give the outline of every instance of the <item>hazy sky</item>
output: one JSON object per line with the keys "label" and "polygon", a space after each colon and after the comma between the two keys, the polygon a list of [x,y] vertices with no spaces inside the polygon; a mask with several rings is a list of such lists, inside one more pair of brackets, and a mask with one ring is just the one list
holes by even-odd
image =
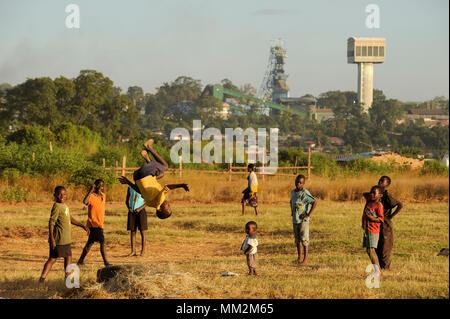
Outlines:
{"label": "hazy sky", "polygon": [[[258,89],[263,78],[267,65],[271,40],[284,37],[288,56],[285,69],[289,75],[288,84],[291,88],[290,96],[299,96],[309,93],[315,95],[330,90],[357,90],[357,66],[346,62],[346,43],[349,36],[386,38],[386,62],[375,66],[374,87],[383,90],[388,97],[409,101],[420,101],[440,95],[449,96],[449,0],[397,0],[393,1],[361,0],[279,0],[275,1],[251,0],[218,1],[214,0],[131,1],[77,0],[68,1],[58,0],[0,0],[0,83],[7,82],[14,85],[23,82],[29,77],[49,76],[53,78],[61,75],[71,78],[76,77],[81,69],[95,69],[109,77],[125,91],[130,85],[138,85],[151,94],[164,82],[173,81],[177,76],[186,75],[201,80],[203,85],[219,82],[222,78],[228,78],[238,85],[250,83]],[[68,29],[65,25],[66,16],[65,7],[72,2],[80,7],[81,29]],[[373,3],[380,7],[380,29],[366,28],[366,6]]]}

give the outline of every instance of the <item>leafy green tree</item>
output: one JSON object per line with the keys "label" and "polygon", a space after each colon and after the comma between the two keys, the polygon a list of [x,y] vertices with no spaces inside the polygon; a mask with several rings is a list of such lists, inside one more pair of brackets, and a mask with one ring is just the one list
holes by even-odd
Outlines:
{"label": "leafy green tree", "polygon": [[393,130],[396,124],[396,121],[402,118],[403,115],[402,104],[400,101],[392,99],[386,100],[378,99],[374,101],[372,106],[369,110],[370,118],[377,128],[377,129],[385,132],[389,132]]}
{"label": "leafy green tree", "polygon": [[344,94],[340,91],[327,91],[329,92],[321,93],[319,96],[317,101],[317,105],[320,107],[326,107],[334,109],[334,108],[347,105],[347,98],[345,94]]}
{"label": "leafy green tree", "polygon": [[71,80],[62,76],[55,79],[54,82],[56,89],[56,105],[58,109],[63,115],[65,117],[67,116],[70,108],[72,104],[72,101],[75,95],[75,83]]}
{"label": "leafy green tree", "polygon": [[6,104],[8,116],[12,119],[16,119],[25,124],[53,125],[61,122],[62,116],[57,107],[56,93],[57,89],[54,82],[48,77],[41,78],[29,79],[23,83],[16,86],[8,90],[6,96],[7,103]]}
{"label": "leafy green tree", "polygon": [[219,116],[218,113],[222,111],[222,102],[214,96],[205,96],[200,98],[196,101],[194,109],[191,115],[190,120],[198,119],[205,120],[215,119]]}
{"label": "leafy green tree", "polygon": [[231,90],[231,91],[240,92],[239,88],[230,80],[226,78],[224,79],[222,79],[221,82],[220,82],[224,89]]}
{"label": "leafy green tree", "polygon": [[128,98],[132,101],[136,108],[140,111],[144,109],[145,107],[145,97],[144,92],[142,88],[138,86],[132,86],[128,88],[127,93]]}
{"label": "leafy green tree", "polygon": [[12,88],[12,86],[8,83],[1,83],[0,86],[0,98],[1,98],[5,96],[6,96],[7,89],[8,90]]}
{"label": "leafy green tree", "polygon": [[98,108],[105,104],[106,100],[114,96],[114,91],[113,82],[108,77],[104,77],[103,74],[94,70],[82,70],[77,78],[74,80],[76,93],[74,97],[74,103],[70,110],[70,115],[74,123],[85,125],[91,128],[93,127],[88,123],[92,120],[92,116]]}

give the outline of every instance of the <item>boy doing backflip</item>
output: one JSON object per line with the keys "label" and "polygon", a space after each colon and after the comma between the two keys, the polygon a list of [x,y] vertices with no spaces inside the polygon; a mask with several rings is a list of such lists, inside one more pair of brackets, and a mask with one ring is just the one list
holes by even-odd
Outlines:
{"label": "boy doing backflip", "polygon": [[[133,173],[133,178],[135,183],[131,182],[126,176],[120,176],[119,181],[123,184],[127,184],[137,192],[144,198],[145,205],[147,206],[156,208],[156,214],[158,218],[163,219],[170,217],[172,212],[169,202],[166,200],[166,196],[169,191],[178,188],[182,188],[186,191],[189,191],[188,185],[184,183],[182,184],[171,184],[163,186],[157,181],[164,176],[164,172],[168,169],[168,164],[152,147],[154,140],[150,139],[143,144],[144,150],[140,153],[147,163]],[[150,160],[149,153],[153,156],[155,160]]]}

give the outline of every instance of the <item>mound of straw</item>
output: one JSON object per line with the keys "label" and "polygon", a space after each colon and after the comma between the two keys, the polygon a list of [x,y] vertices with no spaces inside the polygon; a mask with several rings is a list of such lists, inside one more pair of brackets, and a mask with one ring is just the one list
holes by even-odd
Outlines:
{"label": "mound of straw", "polygon": [[190,273],[178,271],[173,264],[163,264],[153,265],[148,264],[140,265],[126,266],[118,272],[114,277],[103,283],[96,283],[90,286],[77,289],[76,293],[69,297],[76,298],[105,298],[154,299],[183,298],[208,298],[210,294],[210,287],[199,281],[195,276]]}

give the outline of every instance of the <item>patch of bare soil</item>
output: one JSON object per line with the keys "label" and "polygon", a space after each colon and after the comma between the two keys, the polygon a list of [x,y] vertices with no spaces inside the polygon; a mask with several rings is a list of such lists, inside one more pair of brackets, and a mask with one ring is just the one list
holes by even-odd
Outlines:
{"label": "patch of bare soil", "polygon": [[26,226],[10,226],[12,227],[7,226],[9,227],[0,228],[0,240],[2,240],[10,238],[16,238],[25,239],[34,238],[32,237],[40,238],[48,236],[48,230],[46,229],[34,227]]}

